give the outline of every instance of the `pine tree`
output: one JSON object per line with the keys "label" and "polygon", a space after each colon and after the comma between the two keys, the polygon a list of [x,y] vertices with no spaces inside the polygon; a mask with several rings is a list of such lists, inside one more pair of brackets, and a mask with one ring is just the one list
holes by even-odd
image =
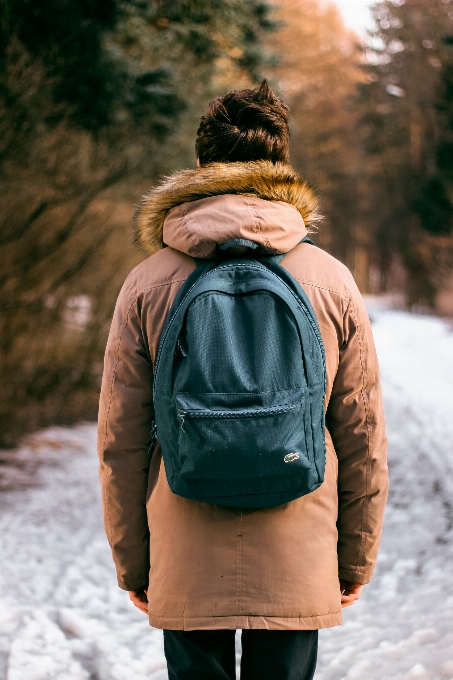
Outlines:
{"label": "pine tree", "polygon": [[448,85],[450,57],[449,36],[453,34],[453,10],[448,0],[412,0],[388,2],[376,3],[373,10],[375,25],[368,53],[369,64],[365,68],[368,81],[362,88],[362,133],[366,141],[369,169],[367,173],[370,195],[374,196],[374,228],[381,270],[389,286],[392,282],[392,253],[396,253],[404,269],[408,304],[435,306],[437,294],[444,284],[450,268],[451,252],[452,202],[453,196],[447,168],[449,150],[448,114],[452,92]]}

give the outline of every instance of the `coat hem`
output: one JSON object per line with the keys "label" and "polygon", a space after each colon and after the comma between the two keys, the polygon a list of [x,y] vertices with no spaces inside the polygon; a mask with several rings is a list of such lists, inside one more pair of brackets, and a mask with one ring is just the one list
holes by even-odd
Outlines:
{"label": "coat hem", "polygon": [[342,625],[342,615],[341,611],[316,616],[300,617],[275,617],[252,615],[207,617],[166,617],[149,614],[149,622],[152,627],[167,630],[180,630],[249,629],[288,630],[315,630]]}

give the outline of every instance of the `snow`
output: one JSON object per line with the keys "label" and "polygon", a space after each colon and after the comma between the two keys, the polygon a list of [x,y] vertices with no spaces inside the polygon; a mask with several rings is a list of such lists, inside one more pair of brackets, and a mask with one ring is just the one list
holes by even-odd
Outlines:
{"label": "snow", "polygon": [[[344,625],[321,632],[317,680],[453,680],[453,582],[451,565],[453,560],[453,328],[451,321],[386,309],[371,301],[369,307],[381,368],[388,428],[391,488],[379,560],[372,584],[366,587],[362,599],[344,612]],[[132,606],[126,593],[117,588],[110,552],[103,533],[95,449],[95,425],[85,423],[73,428],[51,428],[30,437],[16,452],[0,452],[0,563],[0,680],[167,680],[161,632],[149,628],[146,617]]]}

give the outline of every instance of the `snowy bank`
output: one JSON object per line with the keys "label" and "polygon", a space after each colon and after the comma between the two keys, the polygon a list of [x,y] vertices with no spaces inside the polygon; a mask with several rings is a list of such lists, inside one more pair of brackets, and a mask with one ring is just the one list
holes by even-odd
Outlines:
{"label": "snowy bank", "polygon": [[[322,631],[317,680],[387,680],[432,679],[453,680],[453,449],[453,325],[442,320],[369,306],[381,367],[388,425],[391,490],[379,561],[373,583],[365,589],[363,600],[345,611],[343,627]],[[72,428],[52,428],[31,437],[17,453],[2,456],[12,463],[0,466],[0,561],[0,680],[166,680],[161,632],[149,628],[146,617],[132,607],[126,594],[118,589],[109,551],[102,528],[95,448],[95,428],[91,423]]]}

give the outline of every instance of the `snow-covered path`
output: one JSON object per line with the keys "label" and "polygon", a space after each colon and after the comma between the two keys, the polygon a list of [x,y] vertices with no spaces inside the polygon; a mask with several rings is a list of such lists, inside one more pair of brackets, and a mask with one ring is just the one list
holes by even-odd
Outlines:
{"label": "snow-covered path", "polygon": [[[382,372],[388,426],[391,491],[378,567],[372,584],[366,588],[362,601],[345,611],[343,627],[322,631],[317,680],[453,680],[453,327],[451,322],[369,306]],[[126,594],[117,588],[110,554],[102,529],[95,449],[95,427],[91,424],[69,429],[52,428],[31,437],[14,457],[15,464],[0,466],[1,504],[0,535],[0,680],[166,680],[161,632],[149,628],[145,617],[130,605]]]}

